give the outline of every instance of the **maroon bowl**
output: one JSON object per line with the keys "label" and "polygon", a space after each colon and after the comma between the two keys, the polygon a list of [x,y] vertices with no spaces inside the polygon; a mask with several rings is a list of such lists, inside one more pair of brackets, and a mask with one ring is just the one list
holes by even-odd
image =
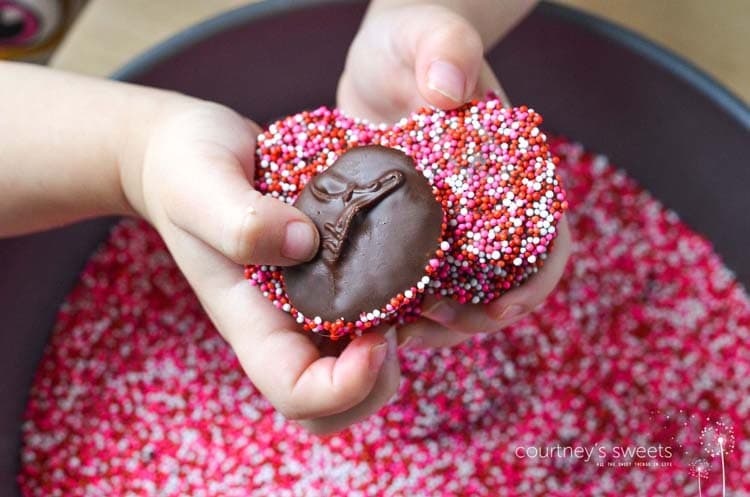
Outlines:
{"label": "maroon bowl", "polygon": [[[750,168],[746,154],[750,147],[750,110],[725,89],[684,61],[632,33],[600,19],[558,5],[542,4],[488,56],[514,101],[533,104],[544,115],[547,128],[582,141],[593,151],[602,151],[698,231],[706,235],[743,283],[750,283],[750,260],[743,255],[750,242]],[[259,121],[334,102],[336,81],[344,63],[346,51],[366,7],[360,1],[312,1],[300,5],[278,0],[243,7],[194,26],[143,54],[114,75],[118,79],[172,89],[227,104]],[[105,218],[31,236],[0,240],[0,258],[3,262],[0,283],[0,465],[0,495],[20,495],[14,478],[18,472],[22,416],[33,375],[56,317],[57,309],[75,282],[84,263],[115,220]]]}

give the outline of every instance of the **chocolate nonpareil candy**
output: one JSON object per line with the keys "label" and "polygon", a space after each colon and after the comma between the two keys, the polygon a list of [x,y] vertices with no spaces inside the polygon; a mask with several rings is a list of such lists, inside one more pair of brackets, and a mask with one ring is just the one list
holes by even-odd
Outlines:
{"label": "chocolate nonpareil candy", "polygon": [[447,112],[427,107],[391,126],[376,126],[327,108],[296,114],[270,125],[258,138],[255,186],[260,192],[297,206],[313,219],[321,235],[321,250],[311,262],[297,267],[247,266],[246,277],[270,300],[308,330],[333,338],[359,333],[383,323],[404,323],[419,317],[426,294],[470,304],[488,303],[525,281],[541,267],[556,239],[558,222],[568,204],[541,123],[541,115],[526,107],[504,108],[498,98],[490,97]]}
{"label": "chocolate nonpareil candy", "polygon": [[308,263],[284,268],[282,272],[287,294],[293,306],[307,316],[318,316],[326,321],[356,321],[362,311],[370,311],[385,307],[393,297],[414,286],[425,275],[425,269],[439,248],[443,212],[427,180],[415,167],[413,160],[402,152],[395,149],[374,145],[353,148],[345,153],[329,168],[309,181],[293,204],[312,219],[320,233],[320,249],[316,257]]}

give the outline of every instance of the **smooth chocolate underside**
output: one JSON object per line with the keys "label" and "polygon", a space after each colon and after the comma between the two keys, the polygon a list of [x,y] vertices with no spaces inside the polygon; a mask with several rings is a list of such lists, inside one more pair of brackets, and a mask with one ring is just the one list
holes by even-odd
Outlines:
{"label": "smooth chocolate underside", "polygon": [[317,256],[307,263],[282,269],[287,293],[293,306],[309,318],[320,316],[323,320],[332,322],[342,318],[347,321],[356,321],[362,313],[385,307],[393,297],[414,286],[425,275],[425,268],[438,247],[443,215],[441,206],[435,198],[430,185],[408,156],[397,150],[379,146],[366,146],[350,149],[325,171],[309,181],[294,204],[312,219],[320,233],[321,243]]}

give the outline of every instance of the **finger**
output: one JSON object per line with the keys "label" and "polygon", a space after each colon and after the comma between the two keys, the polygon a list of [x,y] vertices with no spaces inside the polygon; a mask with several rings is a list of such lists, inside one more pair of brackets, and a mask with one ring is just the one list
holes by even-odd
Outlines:
{"label": "finger", "polygon": [[[366,120],[373,124],[388,123],[395,123],[410,111],[425,105],[425,103],[412,103],[412,99],[404,99],[402,95],[416,92],[414,88],[410,90],[406,82],[411,81],[412,87],[415,85],[411,68],[406,69],[400,68],[392,71],[387,79],[371,65],[366,65],[359,70],[347,69],[340,79],[337,90],[337,107],[346,115]],[[353,71],[357,76],[351,76]]]}
{"label": "finger", "polygon": [[403,326],[398,329],[398,335],[399,349],[418,349],[444,347],[451,347],[461,343],[469,339],[474,335],[453,330],[428,319],[418,319],[418,320]]}
{"label": "finger", "polygon": [[[251,187],[248,176],[252,177],[253,153],[242,156],[237,147],[229,147],[219,141],[221,137],[197,142],[190,146],[182,146],[180,173],[169,178],[169,182],[157,181],[159,185],[170,184],[159,193],[165,214],[170,222],[201,239],[236,263],[287,265],[297,264],[313,257],[318,247],[318,233],[313,223],[300,211],[277,199],[262,195]],[[254,124],[245,123],[248,144],[243,144],[242,149],[254,150]]]}
{"label": "finger", "polygon": [[386,359],[373,388],[364,400],[350,409],[335,415],[301,421],[300,424],[313,434],[324,435],[340,431],[353,424],[366,418],[380,410],[397,392],[400,382],[400,368],[397,350],[397,341],[395,328],[388,337],[389,343]]}
{"label": "finger", "polygon": [[425,299],[423,316],[444,326],[449,329],[465,333],[494,332],[517,321],[540,305],[554,288],[562,275],[571,249],[571,237],[567,221],[564,216],[558,224],[559,232],[549,256],[540,270],[521,285],[488,304],[482,305],[460,304],[449,298],[437,299],[432,296]]}
{"label": "finger", "polygon": [[494,72],[487,62],[484,60],[480,73],[479,79],[475,93],[469,98],[474,99],[484,99],[488,93],[493,93],[498,96],[505,107],[511,107],[512,105],[505,91],[499,82]]}
{"label": "finger", "polygon": [[[347,410],[362,402],[373,390],[388,354],[389,341],[395,342],[395,331],[391,331],[389,336],[375,332],[366,334],[351,341],[339,356],[321,356],[318,350],[305,334],[286,327],[239,332],[229,332],[228,340],[237,354],[243,367],[256,386],[285,417],[296,420],[318,418],[333,415]],[[260,341],[253,337],[260,333]]]}
{"label": "finger", "polygon": [[322,356],[308,333],[297,332],[298,326],[289,314],[281,312],[247,282],[238,267],[207,245],[186,232],[174,228],[163,231],[162,235],[180,267],[187,277],[215,325],[232,347],[246,373],[263,395],[285,416],[291,419],[317,418],[344,411],[362,402],[372,390],[387,354],[388,342],[383,332],[369,333],[350,342],[339,357]]}
{"label": "finger", "polygon": [[351,44],[345,67],[339,82],[337,93],[337,104],[339,109],[346,114],[368,120],[373,123],[394,123],[412,111],[429,104],[419,95],[415,78],[414,64],[415,46],[409,47],[410,38],[405,36],[407,25],[411,19],[421,19],[419,6],[407,6],[399,9],[391,9],[382,15],[367,16],[360,31]]}
{"label": "finger", "polygon": [[443,109],[452,109],[465,103],[476,91],[483,60],[483,47],[481,37],[469,22],[459,15],[447,10],[436,8],[433,15],[425,15],[414,20],[402,36],[408,37],[414,63],[415,75],[419,92],[428,103]]}

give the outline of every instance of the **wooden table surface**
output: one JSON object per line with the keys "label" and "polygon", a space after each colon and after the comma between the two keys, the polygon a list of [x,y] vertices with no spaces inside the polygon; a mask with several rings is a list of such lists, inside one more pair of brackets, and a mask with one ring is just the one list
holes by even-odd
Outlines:
{"label": "wooden table surface", "polygon": [[[557,0],[561,3],[588,11],[627,27],[668,48],[689,60],[724,84],[737,95],[750,103],[750,58],[747,53],[750,46],[750,0]],[[162,40],[203,19],[249,2],[245,0],[91,0],[52,59],[51,65],[61,68],[93,75],[106,76],[133,57]]]}

